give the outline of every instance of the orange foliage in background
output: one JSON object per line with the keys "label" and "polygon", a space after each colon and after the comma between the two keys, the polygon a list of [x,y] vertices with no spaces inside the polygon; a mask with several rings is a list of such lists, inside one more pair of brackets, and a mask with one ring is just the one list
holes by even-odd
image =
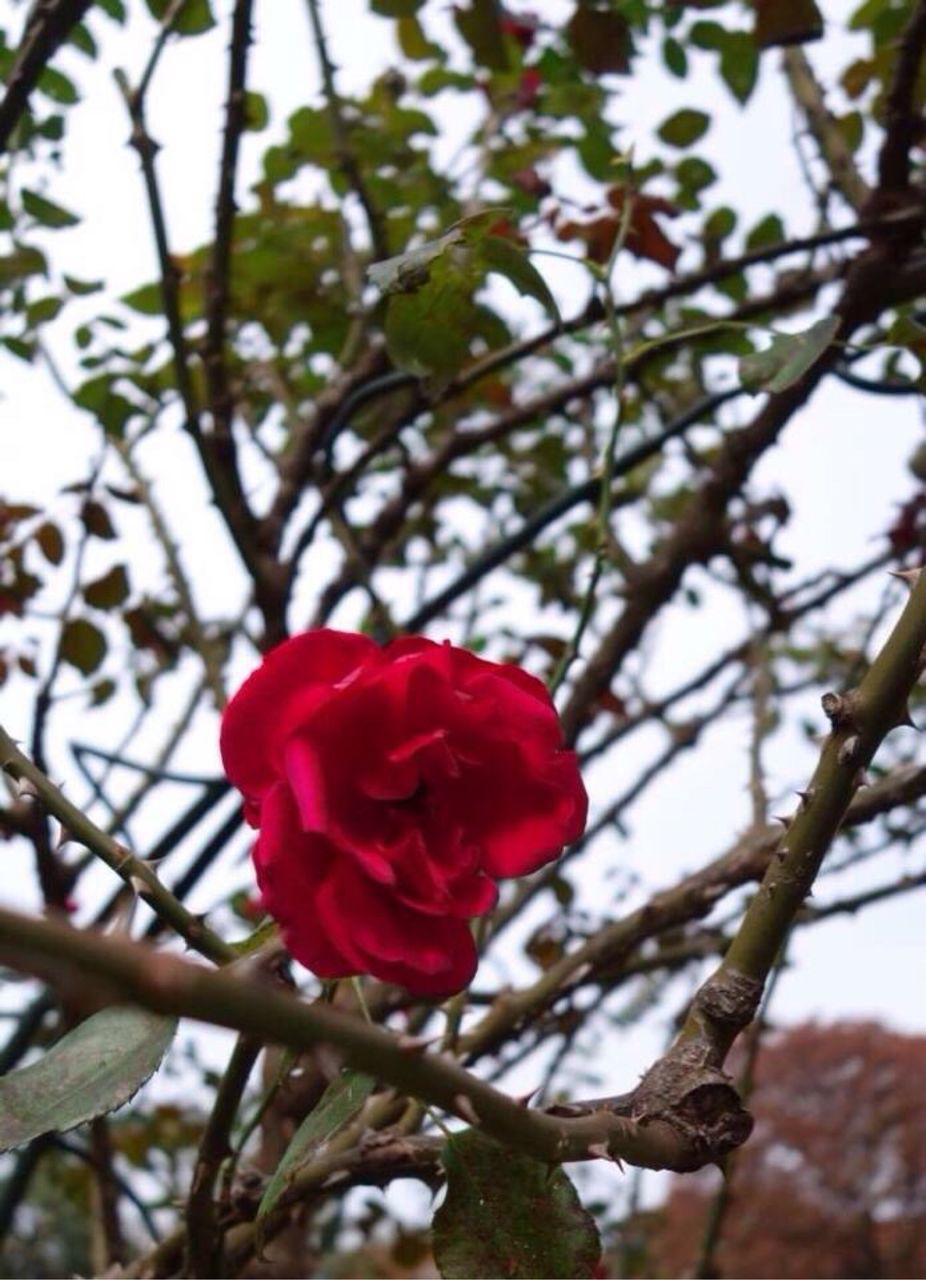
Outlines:
{"label": "orange foliage in background", "polygon": [[[826,1025],[810,1023],[769,1036],[759,1056],[750,1107],[757,1119],[754,1133],[732,1163],[731,1196],[714,1258],[716,1276],[822,1280],[885,1276],[903,1280],[926,1276],[926,1037],[897,1034],[872,1021]],[[715,1172],[675,1180],[664,1210],[652,1220],[655,1228],[649,1238],[649,1275],[665,1277],[693,1276],[707,1218],[720,1178]]]}

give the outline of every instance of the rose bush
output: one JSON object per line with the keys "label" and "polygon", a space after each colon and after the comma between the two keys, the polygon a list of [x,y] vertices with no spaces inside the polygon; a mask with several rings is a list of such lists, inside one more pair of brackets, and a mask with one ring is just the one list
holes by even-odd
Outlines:
{"label": "rose bush", "polygon": [[515,666],[486,661],[463,649],[418,638],[399,639],[381,648],[362,635],[319,629],[294,637],[270,652],[233,698],[224,713],[220,750],[228,777],[244,796],[246,817],[259,831],[252,853],[265,908],[278,922],[291,955],[322,978],[364,973],[402,985],[415,995],[444,996],[466,987],[476,970],[477,955],[468,920],[487,912],[497,903],[497,879],[526,875],[557,856],[584,828],[588,803],[574,753],[563,749],[560,724],[544,684]]}

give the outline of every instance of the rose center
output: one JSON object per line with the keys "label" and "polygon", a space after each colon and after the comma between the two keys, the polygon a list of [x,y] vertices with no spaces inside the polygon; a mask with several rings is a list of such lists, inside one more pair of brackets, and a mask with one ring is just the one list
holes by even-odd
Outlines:
{"label": "rose center", "polygon": [[425,808],[429,790],[428,786],[423,780],[419,779],[414,791],[406,797],[391,801],[392,806],[404,812],[419,811]]}

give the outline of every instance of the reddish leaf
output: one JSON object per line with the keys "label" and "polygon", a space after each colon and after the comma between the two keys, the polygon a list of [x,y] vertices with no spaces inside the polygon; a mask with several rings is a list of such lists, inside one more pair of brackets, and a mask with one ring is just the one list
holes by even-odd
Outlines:
{"label": "reddish leaf", "polygon": [[104,610],[115,607],[123,603],[129,594],[129,584],[125,566],[116,565],[101,577],[86,585],[83,591],[84,598],[89,605]]}
{"label": "reddish leaf", "polygon": [[530,109],[535,103],[543,83],[543,75],[537,67],[530,67],[523,70],[520,77],[516,98],[518,106],[523,109]]}
{"label": "reddish leaf", "polygon": [[[625,248],[635,256],[656,262],[670,270],[674,268],[681,251],[664,233],[656,220],[656,215],[675,216],[678,211],[671,202],[663,198],[634,193],[630,221],[625,240]],[[610,187],[607,198],[614,212],[605,213],[585,221],[567,221],[556,224],[555,231],[558,238],[563,241],[579,239],[585,244],[587,257],[594,262],[603,263],[609,261],[620,226],[626,191],[622,185]]]}
{"label": "reddish leaf", "polygon": [[576,59],[582,67],[596,75],[608,73],[624,74],[629,70],[632,47],[630,32],[626,19],[613,9],[596,8],[585,0],[580,0],[567,27],[567,37]]}
{"label": "reddish leaf", "polygon": [[89,675],[97,669],[105,656],[107,647],[105,638],[102,633],[94,624],[82,618],[68,620],[63,629],[60,644],[60,657],[85,675]]}
{"label": "reddish leaf", "polygon": [[99,502],[94,499],[87,499],[83,504],[81,510],[81,519],[88,534],[103,540],[113,540],[116,536],[116,532],[106,508]]}
{"label": "reddish leaf", "polygon": [[47,560],[54,565],[60,564],[64,555],[64,541],[59,527],[51,521],[46,521],[38,529],[35,534],[35,540]]}
{"label": "reddish leaf", "polygon": [[[656,215],[675,217],[678,211],[672,202],[664,198],[634,192],[632,196],[632,208],[626,246],[635,256],[656,262],[669,270],[673,269],[681,251],[664,233],[656,220]],[[609,189],[608,201],[620,216],[624,206],[626,188],[617,184]]]}
{"label": "reddish leaf", "polygon": [[822,16],[815,0],[754,0],[755,10],[754,39],[760,49],[799,44],[819,39],[823,34],[824,25]]}

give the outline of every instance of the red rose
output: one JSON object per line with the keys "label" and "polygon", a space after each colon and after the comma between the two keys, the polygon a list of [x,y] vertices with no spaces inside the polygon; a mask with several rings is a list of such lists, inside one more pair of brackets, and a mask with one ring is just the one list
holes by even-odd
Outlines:
{"label": "red rose", "polygon": [[265,908],[276,918],[292,956],[323,978],[367,973],[423,996],[445,996],[466,987],[475,973],[477,956],[467,919],[491,911],[497,900],[496,880],[530,873],[554,858],[583,831],[588,803],[574,753],[562,749],[562,733],[550,696],[541,682],[516,667],[486,661],[460,648],[419,638],[398,639],[381,649],[362,635],[317,629],[293,638],[271,651],[230,702],[222,722],[221,749],[226,772],[245,797],[245,817],[260,830],[252,853]]}

